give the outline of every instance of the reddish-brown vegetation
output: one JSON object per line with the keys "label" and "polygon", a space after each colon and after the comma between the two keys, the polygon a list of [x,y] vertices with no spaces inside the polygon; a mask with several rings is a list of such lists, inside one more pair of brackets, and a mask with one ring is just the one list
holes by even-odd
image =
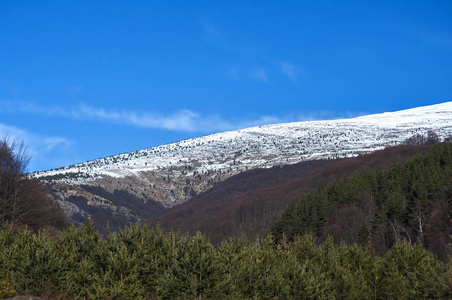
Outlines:
{"label": "reddish-brown vegetation", "polygon": [[[157,218],[151,220],[152,224],[159,223],[164,230],[179,230],[193,234],[199,231],[206,234],[214,244],[218,244],[228,236],[237,236],[246,235],[250,237],[264,236],[269,232],[270,226],[275,215],[279,215],[288,205],[301,198],[303,194],[316,188],[321,184],[326,184],[357,171],[363,171],[368,167],[378,170],[385,169],[394,162],[403,162],[417,153],[427,153],[432,147],[428,145],[403,145],[352,158],[336,160],[303,162],[297,164],[268,169],[253,170],[235,176],[218,184],[210,190],[196,196],[189,201],[165,212]],[[358,229],[362,228],[360,223]]]}
{"label": "reddish-brown vegetation", "polygon": [[44,188],[43,184],[35,179],[30,178],[26,171],[26,167],[29,160],[23,144],[19,144],[4,137],[0,142],[0,224],[8,223],[16,227],[21,227],[28,226],[30,229],[37,230],[44,227],[62,229],[65,225],[66,219],[62,210],[58,204],[48,195]]}

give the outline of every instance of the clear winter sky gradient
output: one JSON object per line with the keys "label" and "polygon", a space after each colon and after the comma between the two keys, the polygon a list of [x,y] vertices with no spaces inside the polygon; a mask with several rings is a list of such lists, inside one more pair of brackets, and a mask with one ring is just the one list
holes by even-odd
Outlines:
{"label": "clear winter sky gradient", "polygon": [[271,123],[350,117],[452,101],[452,0],[400,1],[162,1],[39,1],[1,0],[0,5],[0,134],[24,140],[32,157],[28,171],[50,169],[217,132]]}

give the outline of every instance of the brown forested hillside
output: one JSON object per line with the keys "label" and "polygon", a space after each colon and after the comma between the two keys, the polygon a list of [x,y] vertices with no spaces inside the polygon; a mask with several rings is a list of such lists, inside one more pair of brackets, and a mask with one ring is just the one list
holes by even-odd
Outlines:
{"label": "brown forested hillside", "polygon": [[417,153],[425,153],[431,150],[432,145],[403,145],[352,158],[326,161],[307,162],[275,168],[250,171],[240,174],[220,183],[209,191],[198,195],[188,202],[170,209],[150,223],[159,223],[164,230],[180,230],[184,232],[195,233],[199,231],[206,234],[213,243],[218,243],[228,236],[237,236],[246,235],[250,237],[265,236],[269,231],[273,218],[281,213],[288,205],[301,198],[303,194],[316,188],[321,184],[325,185],[337,179],[365,169],[369,167],[379,171],[385,169],[394,162],[403,162]]}

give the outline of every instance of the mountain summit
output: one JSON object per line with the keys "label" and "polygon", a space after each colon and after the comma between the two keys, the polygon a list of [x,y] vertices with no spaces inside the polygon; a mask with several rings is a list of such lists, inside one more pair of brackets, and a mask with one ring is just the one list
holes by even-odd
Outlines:
{"label": "mountain summit", "polygon": [[258,168],[266,168],[309,160],[342,158],[355,156],[403,143],[412,136],[433,133],[439,140],[447,138],[452,134],[452,101],[441,104],[348,119],[299,122],[261,126],[219,133],[128,153],[111,156],[49,171],[34,173],[35,176],[47,182],[54,196],[73,220],[83,220],[102,210],[106,219],[113,217],[134,221],[152,216],[167,208],[185,202],[198,193],[205,191],[220,181],[246,170]]}

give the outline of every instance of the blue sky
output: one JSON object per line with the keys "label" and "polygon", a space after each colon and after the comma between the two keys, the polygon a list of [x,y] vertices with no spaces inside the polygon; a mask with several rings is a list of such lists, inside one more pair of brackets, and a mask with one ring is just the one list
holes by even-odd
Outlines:
{"label": "blue sky", "polygon": [[32,157],[28,171],[49,169],[222,131],[272,123],[350,117],[452,101],[452,1],[132,1],[37,1],[3,0],[0,4],[0,134],[24,140]]}

